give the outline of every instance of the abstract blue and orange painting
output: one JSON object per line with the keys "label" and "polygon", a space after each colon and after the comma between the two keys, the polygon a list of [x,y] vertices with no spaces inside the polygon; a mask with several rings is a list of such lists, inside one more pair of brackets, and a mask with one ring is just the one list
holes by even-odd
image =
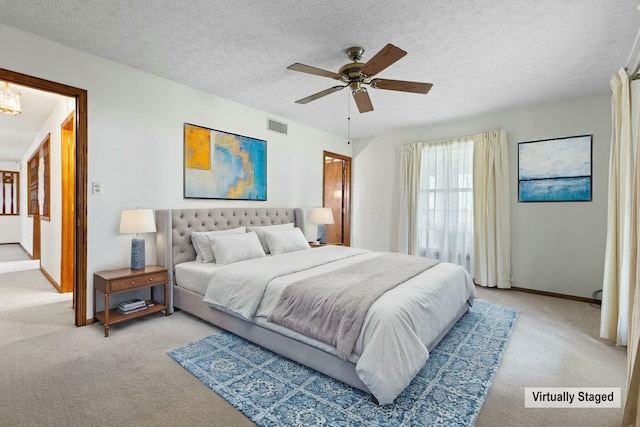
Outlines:
{"label": "abstract blue and orange painting", "polygon": [[267,200],[267,176],[266,172],[267,158],[266,141],[258,139],[184,123],[184,198],[200,198],[246,200]]}
{"label": "abstract blue and orange painting", "polygon": [[518,143],[518,186],[519,202],[592,201],[592,135],[577,136]]}

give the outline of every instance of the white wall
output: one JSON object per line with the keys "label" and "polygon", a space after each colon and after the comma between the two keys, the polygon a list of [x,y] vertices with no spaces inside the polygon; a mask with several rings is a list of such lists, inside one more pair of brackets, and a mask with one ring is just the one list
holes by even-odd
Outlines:
{"label": "white wall", "polygon": [[60,285],[61,255],[61,206],[62,202],[61,197],[62,174],[61,167],[61,125],[75,107],[75,102],[72,98],[60,97],[56,107],[52,110],[33,140],[21,161],[20,187],[21,211],[20,216],[21,244],[29,253],[33,255],[33,218],[28,216],[28,161],[40,146],[48,134],[50,134],[49,144],[50,182],[50,215],[48,220],[41,219],[41,230],[40,265],[56,283]]}
{"label": "white wall", "polygon": [[[511,214],[512,285],[520,287],[583,297],[592,297],[592,293],[602,287],[606,230],[608,165],[611,131],[610,93],[596,95],[550,104],[497,113],[486,114],[457,121],[404,130],[354,143],[354,167],[352,245],[375,250],[397,250],[398,239],[400,151],[403,144],[470,135],[494,129],[506,129],[509,146]],[[517,203],[517,142],[527,141],[593,133],[593,198],[592,202],[554,203]]]}
{"label": "white wall", "polygon": [[[0,244],[7,243],[16,243],[20,242],[21,223],[19,216],[0,216]],[[0,170],[11,171],[20,171],[20,163],[11,161],[4,161],[0,160]],[[24,205],[23,199],[19,199],[21,210]],[[19,179],[22,185],[22,175]]]}
{"label": "white wall", "polygon": [[[88,241],[87,314],[92,317],[93,271],[129,266],[131,236],[117,234],[121,209],[131,208],[168,208],[238,206],[272,207],[322,205],[322,159],[324,150],[351,156],[351,147],[340,137],[179,84],[50,41],[0,24],[0,39],[12,41],[0,45],[3,68],[88,90],[88,182],[102,182],[105,195],[90,195],[88,201]],[[222,201],[183,199],[183,126],[185,122],[267,140],[268,150],[268,198],[267,202]],[[267,117],[289,124],[288,137],[267,130]],[[146,235],[147,263],[155,263],[155,247],[152,235]],[[211,69],[211,79],[226,78],[215,74]]]}

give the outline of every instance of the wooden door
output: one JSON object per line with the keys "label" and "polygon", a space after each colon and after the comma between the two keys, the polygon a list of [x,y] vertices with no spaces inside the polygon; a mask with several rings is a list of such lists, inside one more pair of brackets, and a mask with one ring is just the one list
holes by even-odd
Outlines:
{"label": "wooden door", "polygon": [[62,203],[61,216],[61,247],[60,292],[74,292],[75,239],[75,166],[76,160],[75,156],[76,144],[75,126],[76,118],[74,110],[66,119],[61,126],[61,173],[62,177],[61,194]]}
{"label": "wooden door", "polygon": [[33,243],[31,259],[35,260],[39,260],[41,256],[41,222],[40,215],[33,215]]}
{"label": "wooden door", "polygon": [[28,163],[28,188],[29,196],[28,213],[33,222],[32,233],[32,243],[31,258],[35,260],[40,259],[40,227],[41,223],[40,214],[40,206],[38,201],[39,181],[39,156],[33,156]]}
{"label": "wooden door", "polygon": [[351,158],[325,151],[323,159],[324,168],[323,181],[323,206],[331,208],[333,213],[334,221],[333,225],[327,225],[326,230],[327,243],[350,245],[351,191]]}

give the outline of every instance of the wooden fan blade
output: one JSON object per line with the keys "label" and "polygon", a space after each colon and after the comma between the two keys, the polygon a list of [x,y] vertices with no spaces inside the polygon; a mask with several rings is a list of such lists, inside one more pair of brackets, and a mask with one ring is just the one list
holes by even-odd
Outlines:
{"label": "wooden fan blade", "polygon": [[405,81],[398,80],[380,79],[374,79],[369,83],[372,88],[381,89],[408,92],[424,94],[428,93],[433,85],[430,83],[425,83]]}
{"label": "wooden fan blade", "polygon": [[360,113],[364,113],[366,112],[373,111],[373,106],[370,98],[368,93],[365,88],[361,88],[361,89],[357,91],[353,91],[353,97]]}
{"label": "wooden fan blade", "polygon": [[317,93],[296,101],[294,102],[301,104],[305,104],[335,92],[342,89],[347,86],[334,86],[334,87],[327,89]]}
{"label": "wooden fan blade", "polygon": [[342,75],[329,71],[307,65],[296,63],[291,65],[286,69],[317,75],[327,77],[339,80],[342,78]]}
{"label": "wooden fan blade", "polygon": [[391,44],[387,44],[361,68],[361,73],[362,73],[370,77],[377,74],[403,57],[407,54],[407,52]]}

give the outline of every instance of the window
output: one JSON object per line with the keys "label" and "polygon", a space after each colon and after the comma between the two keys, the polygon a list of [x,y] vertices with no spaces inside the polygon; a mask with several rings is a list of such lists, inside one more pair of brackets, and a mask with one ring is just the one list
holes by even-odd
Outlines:
{"label": "window", "polygon": [[451,141],[423,144],[421,165],[418,222],[420,255],[460,264],[471,273],[473,262],[473,152],[473,141],[470,137]]}
{"label": "window", "polygon": [[50,134],[48,134],[41,144],[28,161],[28,195],[29,199],[28,212],[29,216],[39,215],[44,219],[49,219],[50,213],[50,177],[49,148]]}
{"label": "window", "polygon": [[19,172],[11,171],[6,171],[0,170],[0,177],[3,185],[0,188],[0,198],[1,204],[0,211],[0,215],[19,215]]}

